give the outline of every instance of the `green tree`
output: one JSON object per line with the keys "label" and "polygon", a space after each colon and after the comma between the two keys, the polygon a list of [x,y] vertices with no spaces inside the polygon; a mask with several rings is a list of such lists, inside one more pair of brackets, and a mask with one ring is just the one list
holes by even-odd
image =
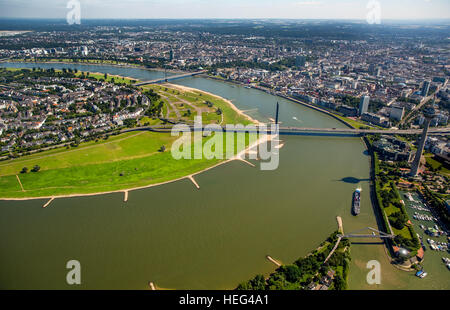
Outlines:
{"label": "green tree", "polygon": [[389,220],[392,226],[397,229],[400,230],[404,228],[408,220],[408,217],[404,214],[400,212],[395,212],[389,216]]}

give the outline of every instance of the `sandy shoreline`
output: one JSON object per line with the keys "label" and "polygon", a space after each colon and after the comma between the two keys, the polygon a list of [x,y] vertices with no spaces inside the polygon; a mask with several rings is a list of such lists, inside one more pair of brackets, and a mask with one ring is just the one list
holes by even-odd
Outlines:
{"label": "sandy shoreline", "polygon": [[209,95],[224,101],[225,102],[229,104],[232,109],[240,115],[243,116],[253,123],[257,125],[263,124],[261,122],[249,116],[239,109],[229,100],[215,94],[201,90],[180,85],[168,83],[169,87],[177,88],[183,91],[198,92]]}

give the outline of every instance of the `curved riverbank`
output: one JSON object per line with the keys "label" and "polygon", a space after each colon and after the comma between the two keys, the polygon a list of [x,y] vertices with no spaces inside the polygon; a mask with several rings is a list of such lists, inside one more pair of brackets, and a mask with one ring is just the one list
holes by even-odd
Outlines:
{"label": "curved riverbank", "polygon": [[[370,177],[371,175],[370,190],[371,204],[376,220],[378,228],[387,231],[387,230],[383,224],[383,213],[384,211],[377,199],[375,183],[375,166],[374,162],[375,160],[371,145],[367,137],[360,137],[361,140],[365,146],[366,150],[370,153]],[[353,125],[343,119],[338,117],[329,111],[294,98],[281,94],[273,94],[262,88],[251,86],[251,88],[257,90],[286,99],[292,102],[300,104],[306,107],[327,115],[342,123],[350,128],[355,129]],[[383,239],[384,246],[384,251],[389,262],[395,267],[400,270],[409,272],[415,269],[407,269],[392,263],[392,257],[393,253],[390,243],[387,239]],[[245,86],[245,84],[235,81],[224,80],[213,76],[208,76],[206,77],[223,82],[229,82],[236,85]]]}
{"label": "curved riverbank", "polygon": [[[99,192],[95,193],[82,194],[56,195],[37,197],[13,198],[0,198],[0,201],[22,201],[52,199],[50,200],[66,198],[85,197],[99,196],[117,193],[125,193],[127,198],[129,192],[151,188],[173,183],[176,182],[187,179],[191,179],[196,176],[233,161],[243,161],[245,154],[258,147],[260,144],[273,139],[273,136],[267,135],[258,138],[257,141],[250,145],[244,150],[232,158],[221,162],[212,166],[191,174],[178,178],[164,182],[137,187],[128,188],[112,191]],[[194,183],[197,187],[199,186],[195,183]]]}
{"label": "curved riverbank", "polygon": [[[350,128],[355,129],[355,127],[346,121],[341,118],[338,117],[332,113],[327,110],[318,107],[307,103],[297,99],[282,94],[272,93],[268,90],[250,85],[251,89],[253,89],[261,91],[268,94],[283,98],[292,102],[297,103],[314,110],[327,115],[342,123]],[[249,86],[245,84],[237,81],[221,79],[217,77],[209,75],[200,75],[203,77],[208,78],[222,82],[229,83],[241,86]]]}
{"label": "curved riverbank", "polygon": [[[88,281],[84,282],[84,288],[97,289],[147,289],[149,279],[162,286],[180,289],[228,289],[256,274],[273,272],[273,265],[263,258],[269,253],[284,261],[292,261],[305,255],[335,229],[335,215],[342,215],[347,232],[375,225],[368,195],[362,197],[363,210],[359,218],[350,216],[350,197],[356,185],[344,181],[350,176],[360,181],[364,191],[368,193],[369,163],[365,150],[358,139],[321,137],[283,137],[286,146],[280,151],[282,156],[280,168],[273,172],[264,172],[233,162],[200,175],[196,179],[201,187],[200,192],[187,180],[134,192],[124,209],[122,194],[56,200],[43,213],[41,201],[17,202],[1,202],[1,232],[7,245],[1,276],[11,280],[3,285],[8,288],[66,288],[59,278],[59,267],[65,263],[64,259],[76,253],[82,259]],[[350,280],[350,289],[371,289],[366,282],[366,262],[377,258],[382,264],[382,289],[423,287],[423,281],[395,271],[385,261],[384,246],[354,244]],[[277,98],[253,90],[193,77],[180,82],[196,88],[209,91],[230,99],[243,111],[264,122],[274,114]],[[291,126],[332,128],[342,126],[341,123],[313,110],[280,98],[280,121]],[[143,78],[139,70],[129,70],[125,75]],[[33,261],[20,262],[22,257],[34,257]],[[21,270],[8,267],[22,265]],[[299,242],[298,236],[308,236]],[[101,274],[110,274],[108,279]]]}

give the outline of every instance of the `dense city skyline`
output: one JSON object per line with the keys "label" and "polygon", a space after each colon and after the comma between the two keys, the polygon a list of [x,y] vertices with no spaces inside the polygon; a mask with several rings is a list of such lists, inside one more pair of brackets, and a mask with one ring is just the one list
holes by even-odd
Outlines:
{"label": "dense city skyline", "polygon": [[[90,1],[80,0],[81,6],[81,17],[86,19],[105,18],[143,19],[164,18],[277,18],[304,19],[350,19],[365,20],[370,11],[375,9],[368,0],[346,0],[342,1],[320,0],[283,0],[279,1],[265,0],[260,1],[250,0],[245,2],[232,0],[225,3],[216,1],[196,0],[153,0],[149,1],[137,0],[120,1],[116,0],[100,0]],[[391,1],[379,0],[380,6],[380,16],[382,20],[397,19],[403,20],[420,19],[450,19],[450,3],[445,0],[397,0]],[[36,1],[10,0],[0,0],[0,18],[64,18],[68,12],[67,5],[69,1],[45,0]]]}

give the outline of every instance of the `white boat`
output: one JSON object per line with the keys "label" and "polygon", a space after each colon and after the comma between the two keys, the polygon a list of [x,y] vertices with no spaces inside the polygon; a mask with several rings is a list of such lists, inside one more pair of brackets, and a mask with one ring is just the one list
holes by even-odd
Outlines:
{"label": "white boat", "polygon": [[424,278],[428,275],[426,272],[423,272],[419,277],[423,279]]}
{"label": "white boat", "polygon": [[414,199],[412,197],[411,193],[407,193],[405,196],[407,197],[409,201],[414,201]]}

